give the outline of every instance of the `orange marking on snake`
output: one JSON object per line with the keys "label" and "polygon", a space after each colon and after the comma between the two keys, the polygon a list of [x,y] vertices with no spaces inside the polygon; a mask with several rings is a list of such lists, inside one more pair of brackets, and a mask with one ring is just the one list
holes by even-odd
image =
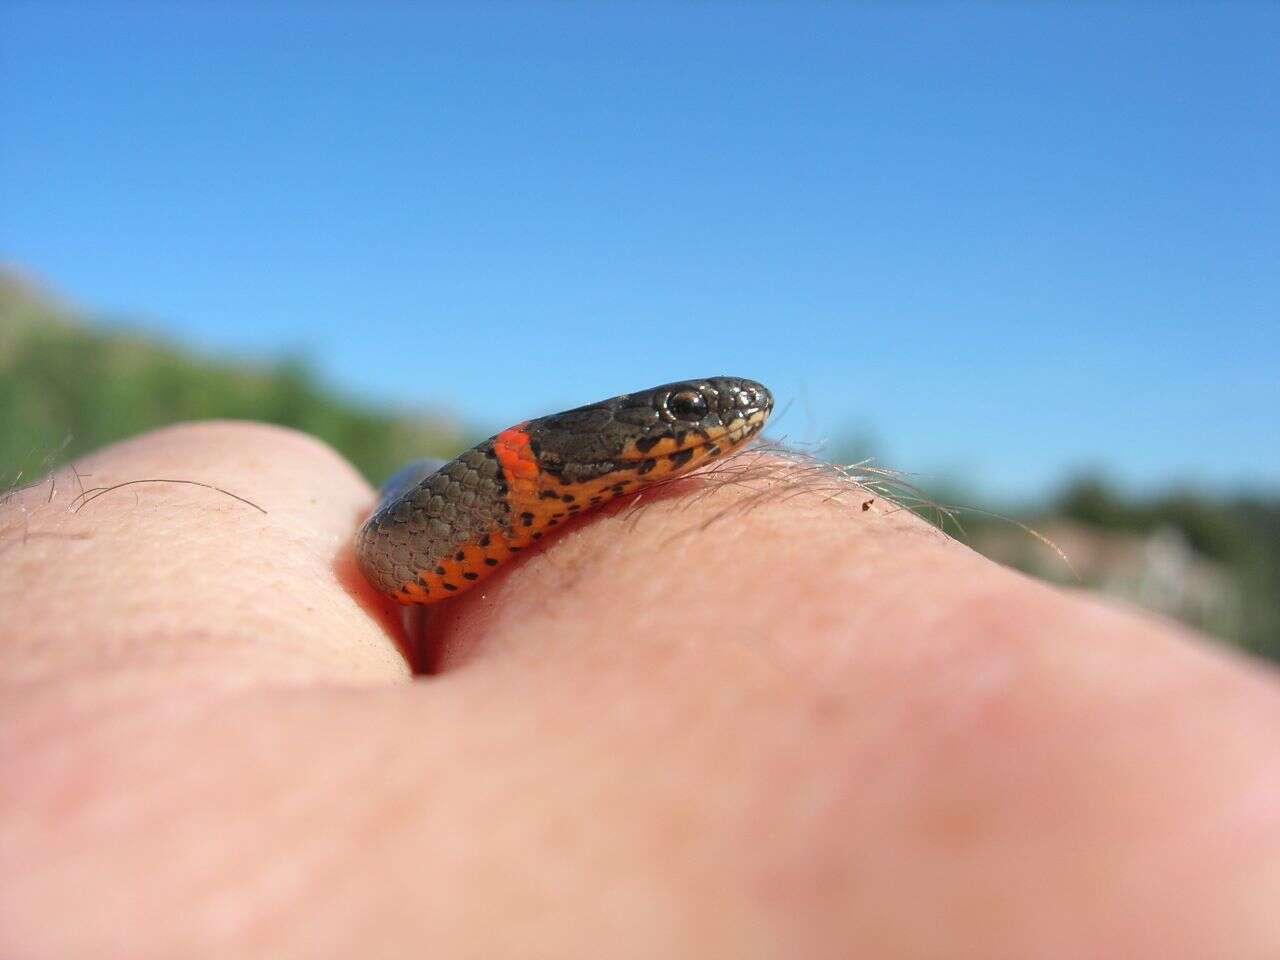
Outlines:
{"label": "orange marking on snake", "polygon": [[503,431],[496,436],[494,442],[495,452],[511,486],[519,485],[515,481],[536,479],[540,470],[530,446],[530,438],[525,429],[526,424],[520,424]]}

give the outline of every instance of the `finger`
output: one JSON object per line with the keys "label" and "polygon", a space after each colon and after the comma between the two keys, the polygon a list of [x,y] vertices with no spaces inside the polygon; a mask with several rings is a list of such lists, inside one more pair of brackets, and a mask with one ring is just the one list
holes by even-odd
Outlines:
{"label": "finger", "polygon": [[[1130,943],[1126,955],[1209,955],[1222,943],[1277,943],[1280,929],[1265,904],[1280,894],[1280,768],[1272,746],[1280,725],[1280,692],[1272,674],[1170,625],[1032,582],[983,559],[899,510],[791,482],[771,467],[717,488],[654,500],[633,514],[625,506],[580,527],[476,596],[460,598],[446,625],[446,673],[500,675],[509,688],[553,688],[585,726],[611,715],[684,718],[688,729],[653,735],[652,750],[666,769],[687,750],[754,783],[756,810],[782,851],[808,851],[792,862],[831,867],[853,929],[919,930],[910,953],[945,953],[948,931],[972,927],[976,902],[1019,924],[992,921],[988,954],[1022,936],[1026,942]],[[936,941],[915,922],[921,896],[940,919]],[[1066,912],[1039,914],[1044,891]]]}
{"label": "finger", "polygon": [[13,682],[114,670],[169,683],[177,672],[219,682],[346,680],[355,681],[403,680],[408,674],[384,610],[355,574],[347,545],[355,522],[371,501],[371,492],[349,465],[323,444],[293,431],[245,423],[206,423],[169,427],[102,450],[45,483],[15,495],[2,508],[0,607],[7,611],[0,637],[0,676]]}

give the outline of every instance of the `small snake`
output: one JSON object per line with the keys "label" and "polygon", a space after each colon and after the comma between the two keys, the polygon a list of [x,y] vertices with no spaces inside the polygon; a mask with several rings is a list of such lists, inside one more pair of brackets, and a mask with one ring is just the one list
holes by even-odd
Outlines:
{"label": "small snake", "polygon": [[771,393],[761,384],[741,378],[714,377],[669,384],[520,423],[477,445],[446,464],[424,460],[403,468],[384,485],[378,505],[357,533],[356,558],[363,575],[379,591],[404,604],[428,604],[453,597],[481,581],[510,558],[572,518],[619,496],[659,481],[683,475],[738,448],[762,428],[774,405]]}

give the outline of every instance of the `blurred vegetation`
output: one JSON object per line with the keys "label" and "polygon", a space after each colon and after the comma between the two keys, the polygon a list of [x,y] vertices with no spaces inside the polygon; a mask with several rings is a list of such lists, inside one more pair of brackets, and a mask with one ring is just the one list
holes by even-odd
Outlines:
{"label": "blurred vegetation", "polygon": [[1249,495],[1217,497],[1185,489],[1147,497],[1126,496],[1098,477],[1080,477],[1069,484],[1043,510],[1016,518],[1049,538],[1064,551],[1074,570],[1035,539],[987,517],[969,524],[975,548],[1001,561],[1048,580],[1097,589],[1179,620],[1258,655],[1280,662],[1280,498]]}
{"label": "blurred vegetation", "polygon": [[[376,484],[409,458],[451,455],[472,441],[455,424],[432,414],[396,414],[337,396],[296,360],[265,366],[203,358],[145,335],[116,327],[83,324],[75,314],[13,274],[0,272],[0,494],[14,482],[32,482],[49,469],[105,444],[179,420],[240,417],[298,428],[329,442]],[[1257,496],[1218,497],[1187,491],[1146,498],[1126,497],[1099,478],[1079,478],[1040,511],[1009,516],[1037,530],[1060,546],[1072,564],[1013,523],[961,510],[967,541],[987,555],[1043,578],[1095,588],[1176,618],[1256,653],[1280,662],[1280,498]],[[834,458],[844,463],[867,458],[875,443],[866,437]],[[966,503],[963,495],[933,490],[934,499],[952,505]]]}
{"label": "blurred vegetation", "polygon": [[17,480],[32,481],[49,468],[103,445],[175,421],[215,418],[245,418],[293,427],[322,438],[342,453],[375,484],[406,460],[424,456],[452,456],[467,443],[461,429],[441,417],[394,415],[381,408],[343,399],[317,381],[302,362],[290,361],[258,367],[242,362],[208,360],[157,341],[155,337],[116,328],[82,324],[75,314],[12,273],[0,273],[0,492]]}
{"label": "blurred vegetation", "polygon": [[[1051,506],[1045,518],[1060,517],[1103,530],[1123,532],[1141,537],[1150,545],[1163,535],[1166,544],[1172,532],[1187,547],[1185,571],[1190,577],[1197,568],[1210,574],[1200,582],[1222,594],[1227,606],[1222,623],[1207,617],[1184,616],[1191,624],[1209,630],[1260,655],[1280,662],[1280,498],[1254,495],[1214,498],[1190,490],[1177,491],[1146,499],[1127,498],[1098,478],[1081,478],[1070,484]],[[1215,572],[1220,582],[1213,584]]]}
{"label": "blurred vegetation", "polygon": [[[1182,488],[1148,496],[1127,495],[1100,476],[1079,476],[1037,509],[1017,512],[997,505],[982,509],[955,483],[930,484],[925,496],[956,511],[962,530],[933,508],[921,507],[916,511],[991,558],[1038,577],[1072,587],[1087,587],[1170,617],[1262,657],[1280,663],[1280,496],[1253,494],[1218,496]],[[872,455],[864,438],[840,444],[833,459],[841,463],[862,462]]]}

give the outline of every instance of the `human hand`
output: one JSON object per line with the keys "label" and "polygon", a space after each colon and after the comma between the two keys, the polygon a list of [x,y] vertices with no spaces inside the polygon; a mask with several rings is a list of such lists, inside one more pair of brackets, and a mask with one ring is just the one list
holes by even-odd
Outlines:
{"label": "human hand", "polygon": [[697,480],[647,499],[642,511],[617,503],[520,560],[433,616],[441,673],[414,681],[398,641],[397,614],[358,578],[350,554],[351,533],[373,500],[367,485],[330,450],[298,433],[240,423],[172,427],[104,450],[78,465],[94,486],[151,477],[200,479],[249,498],[267,515],[203,488],[157,484],[116,491],[72,512],[69,473],[0,507],[0,755],[2,762],[0,953],[6,956],[473,956],[1280,957],[1280,690],[1271,672],[1165,624],[1032,582],[985,560],[902,511],[837,501],[768,465],[724,483]]}

